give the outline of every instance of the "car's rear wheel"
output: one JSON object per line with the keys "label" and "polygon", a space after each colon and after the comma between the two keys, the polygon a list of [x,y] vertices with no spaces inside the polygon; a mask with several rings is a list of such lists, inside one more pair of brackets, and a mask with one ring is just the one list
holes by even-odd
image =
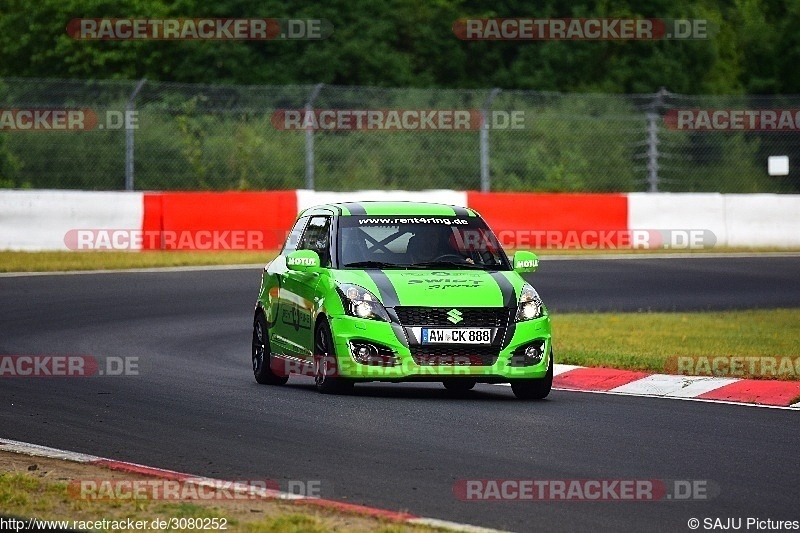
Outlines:
{"label": "car's rear wheel", "polygon": [[327,322],[323,318],[318,325],[315,332],[314,355],[314,377],[317,390],[322,393],[327,394],[339,394],[349,392],[353,387],[353,382],[344,378],[338,377],[338,366],[333,343],[331,330]]}
{"label": "car's rear wheel", "polygon": [[551,391],[553,379],[553,354],[551,349],[548,369],[544,378],[530,379],[520,379],[511,381],[511,387],[513,392],[518,399],[527,400],[543,399],[547,397]]}
{"label": "car's rear wheel", "polygon": [[466,392],[474,388],[476,381],[467,379],[443,379],[443,384],[446,389],[451,392],[460,393]]}
{"label": "car's rear wheel", "polygon": [[288,381],[288,376],[280,376],[274,373],[270,367],[271,359],[271,353],[268,335],[268,329],[265,316],[259,312],[254,321],[252,347],[252,362],[254,377],[259,384],[282,385]]}

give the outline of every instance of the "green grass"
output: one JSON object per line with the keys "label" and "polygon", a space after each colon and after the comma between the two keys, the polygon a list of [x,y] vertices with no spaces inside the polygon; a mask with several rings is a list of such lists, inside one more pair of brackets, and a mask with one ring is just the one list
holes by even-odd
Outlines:
{"label": "green grass", "polygon": [[[172,518],[218,518],[227,520],[227,531],[254,533],[322,533],[330,531],[353,531],[387,533],[416,532],[429,533],[437,530],[428,527],[389,523],[380,519],[330,511],[321,512],[315,509],[273,501],[257,501],[238,502],[221,500],[213,501],[169,503],[145,500],[79,500],[69,495],[68,483],[63,482],[66,474],[57,464],[63,464],[65,468],[82,470],[87,478],[100,471],[100,467],[48,460],[47,473],[27,472],[0,472],[0,511],[4,516],[33,517],[44,520],[94,521],[102,519],[121,521],[129,518],[135,521],[151,521],[156,518],[168,520]],[[7,454],[3,459],[10,457],[15,460],[14,454]],[[22,461],[43,461],[31,458]]]}
{"label": "green grass", "polygon": [[[277,251],[147,251],[141,252],[119,251],[62,251],[40,252],[0,251],[0,272],[38,272],[92,270],[106,270],[140,268],[242,264],[264,264],[276,256]],[[563,250],[555,249],[535,251],[540,258],[546,261],[548,256],[565,255],[587,256],[613,254],[646,255],[656,253],[692,253],[715,252],[729,253],[746,252],[777,252],[790,250],[739,248],[716,248],[708,250],[625,250]],[[510,256],[514,251],[508,250]]]}
{"label": "green grass", "polygon": [[276,256],[276,251],[216,251],[212,252],[178,251],[151,251],[139,252],[107,251],[73,252],[69,251],[37,252],[0,251],[0,272],[37,272],[116,269],[239,264],[264,264]]}
{"label": "green grass", "polygon": [[[622,313],[552,314],[556,362],[587,366],[600,366],[665,373],[669,371],[669,358],[676,356],[749,356],[800,357],[800,309],[780,309],[776,310],[753,310],[722,312],[666,313]],[[787,379],[799,379],[795,372],[779,376]]]}
{"label": "green grass", "polygon": [[[533,250],[540,258],[545,259],[549,256],[577,255],[575,256],[630,255],[678,254],[691,254],[728,253],[732,254],[743,253],[797,253],[800,249],[794,248],[764,247],[710,247],[708,248],[686,249],[673,248],[665,249],[661,248],[643,249],[620,248],[616,249],[563,249],[553,248],[538,250]],[[514,250],[505,250],[510,257]]]}

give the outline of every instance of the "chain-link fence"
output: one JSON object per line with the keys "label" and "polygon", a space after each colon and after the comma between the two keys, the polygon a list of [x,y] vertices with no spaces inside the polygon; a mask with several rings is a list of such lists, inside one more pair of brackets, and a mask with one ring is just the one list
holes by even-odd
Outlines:
{"label": "chain-link fence", "polygon": [[[107,81],[0,79],[0,187],[87,189],[187,190],[198,189],[251,190],[313,188],[320,190],[389,189],[454,189],[520,191],[659,191],[800,192],[800,174],[792,163],[788,173],[768,174],[767,163],[769,156],[787,156],[793,164],[800,154],[800,97],[690,96],[667,93],[624,95],[544,93],[535,91],[404,89],[310,85],[270,86],[189,85],[146,81]],[[59,113],[79,111],[75,125],[59,128]]]}

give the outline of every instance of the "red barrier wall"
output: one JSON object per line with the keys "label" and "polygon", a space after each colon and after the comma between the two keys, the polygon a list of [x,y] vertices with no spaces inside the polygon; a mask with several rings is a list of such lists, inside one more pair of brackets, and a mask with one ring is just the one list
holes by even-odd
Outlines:
{"label": "red barrier wall", "polygon": [[[179,192],[145,193],[143,228],[146,237],[143,241],[143,249],[190,250],[264,250],[280,248],[297,215],[296,192],[291,191],[251,192]],[[157,234],[158,238],[146,238]]]}
{"label": "red barrier wall", "polygon": [[625,247],[630,239],[628,228],[628,206],[627,195],[621,194],[492,193],[468,192],[468,206],[479,212],[497,235],[504,247],[541,249],[548,248],[602,248]]}
{"label": "red barrier wall", "polygon": [[[272,191],[268,192],[167,192],[145,193],[143,226],[144,234],[142,249],[189,250],[258,250],[279,248],[297,215],[297,196],[295,191]],[[599,248],[627,247],[630,240],[628,228],[628,198],[623,194],[478,193],[467,192],[467,205],[481,213],[498,236],[502,245],[508,249]]]}

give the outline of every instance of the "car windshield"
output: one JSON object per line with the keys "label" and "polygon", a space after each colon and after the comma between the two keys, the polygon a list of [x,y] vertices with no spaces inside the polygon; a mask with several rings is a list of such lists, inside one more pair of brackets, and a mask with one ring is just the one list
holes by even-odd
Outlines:
{"label": "car windshield", "polygon": [[340,218],[338,237],[339,263],[342,268],[371,268],[394,269],[427,268],[451,268],[497,270],[510,270],[509,262],[497,239],[482,219],[475,217],[441,216],[345,216]]}

